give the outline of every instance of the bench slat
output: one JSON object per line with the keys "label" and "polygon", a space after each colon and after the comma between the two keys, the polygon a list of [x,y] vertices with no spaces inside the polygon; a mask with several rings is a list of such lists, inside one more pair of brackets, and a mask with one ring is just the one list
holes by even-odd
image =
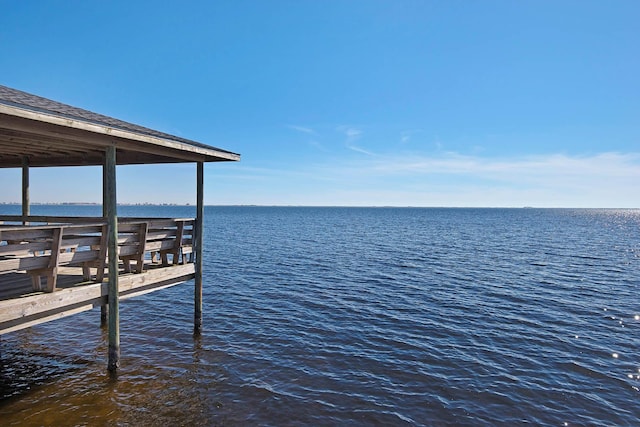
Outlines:
{"label": "bench slat", "polygon": [[0,260],[0,272],[19,271],[25,270],[26,271],[36,269],[47,268],[49,264],[51,259],[51,255],[44,255],[46,256],[31,257],[33,256],[18,258],[13,258],[4,260]]}
{"label": "bench slat", "polygon": [[66,252],[59,255],[59,263],[67,265],[71,264],[75,264],[90,261],[97,260],[100,253],[101,252],[97,250],[95,251]]}
{"label": "bench slat", "polygon": [[101,236],[92,236],[84,237],[74,236],[74,238],[70,239],[63,238],[62,244],[61,248],[65,249],[89,246],[99,245],[101,241]]}
{"label": "bench slat", "polygon": [[52,228],[46,229],[24,229],[0,230],[0,240],[7,241],[19,241],[37,239],[44,239],[52,237]]}

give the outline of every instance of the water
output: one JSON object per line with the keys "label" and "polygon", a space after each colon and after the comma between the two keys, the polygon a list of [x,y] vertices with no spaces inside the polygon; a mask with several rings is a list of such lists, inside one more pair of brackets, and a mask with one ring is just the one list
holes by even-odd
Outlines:
{"label": "water", "polygon": [[[640,210],[619,210],[206,207],[204,333],[198,340],[192,337],[193,282],[121,303],[122,368],[116,380],[106,374],[106,331],[100,329],[98,310],[3,336],[1,344],[0,418],[2,426],[21,425],[466,425],[526,424],[537,425],[637,425],[640,418]],[[190,216],[193,207],[122,207],[120,215]],[[99,215],[99,207],[34,207],[33,213]],[[19,208],[3,206],[4,214]]]}

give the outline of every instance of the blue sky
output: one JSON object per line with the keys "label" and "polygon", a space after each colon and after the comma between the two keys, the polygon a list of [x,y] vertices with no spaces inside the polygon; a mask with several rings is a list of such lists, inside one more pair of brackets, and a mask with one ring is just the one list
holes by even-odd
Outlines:
{"label": "blue sky", "polygon": [[[64,1],[0,1],[0,84],[239,153],[242,162],[206,165],[205,204],[461,206],[640,207],[640,34],[638,1],[555,1],[303,0],[277,1]],[[160,202],[191,203],[195,202],[195,165],[125,166],[118,169],[119,202]],[[31,197],[35,201],[101,201],[101,171],[96,168],[65,168],[52,170],[32,170]],[[19,170],[0,170],[0,202],[20,201]]]}

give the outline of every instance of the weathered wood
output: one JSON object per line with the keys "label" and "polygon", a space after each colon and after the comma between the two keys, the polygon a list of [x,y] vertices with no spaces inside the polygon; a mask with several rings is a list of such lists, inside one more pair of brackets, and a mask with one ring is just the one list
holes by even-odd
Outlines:
{"label": "weathered wood", "polygon": [[11,215],[0,215],[0,221],[11,222],[20,222],[25,219],[31,223],[44,223],[41,225],[58,224],[100,224],[106,221],[101,217],[86,217],[54,216],[29,215],[25,218],[23,216]]}
{"label": "weathered wood", "polygon": [[80,234],[99,233],[101,230],[101,228],[104,223],[97,223],[95,224],[82,224],[70,226],[65,226],[65,230],[67,235]]}
{"label": "weathered wood", "polygon": [[105,206],[107,210],[108,232],[109,236],[108,241],[108,272],[109,270],[108,287],[108,370],[111,372],[116,372],[120,365],[120,341],[119,318],[118,271],[118,238],[116,172],[116,148],[114,144],[107,147],[105,154],[106,191]]}
{"label": "weathered wood", "polygon": [[[21,329],[73,314],[79,310],[83,311],[102,304],[109,291],[108,282],[93,284],[86,284],[58,290],[54,293],[41,293],[28,296],[0,301],[0,334],[2,334]],[[195,267],[193,263],[184,265],[153,269],[140,274],[123,275],[119,277],[119,292],[121,300],[179,284],[194,278],[195,274]],[[70,271],[74,268],[65,268]]]}
{"label": "weathered wood", "polygon": [[176,227],[176,221],[189,221],[189,220],[193,221],[193,219],[183,218],[158,219],[157,219],[148,219],[150,230],[163,230],[172,227]]}
{"label": "weathered wood", "polygon": [[[29,222],[62,223],[98,224],[102,222],[106,222],[106,217],[94,216],[72,216],[50,215],[28,215]],[[118,224],[135,223],[143,221],[148,222],[151,229],[155,228],[176,227],[176,221],[185,221],[186,224],[193,224],[195,218],[172,218],[154,217],[150,218],[146,217],[128,217],[118,216]],[[22,221],[22,215],[0,215],[0,220],[5,221]]]}
{"label": "weathered wood", "polygon": [[136,274],[124,275],[120,277],[120,291],[121,299],[126,299],[146,293],[158,288],[162,288],[193,279],[195,274],[195,264],[187,264],[183,265],[173,266],[162,268],[151,269],[141,274]]}
{"label": "weathered wood", "polygon": [[136,235],[139,231],[140,222],[139,221],[133,222],[125,222],[119,221],[118,227],[119,226],[118,230],[120,234],[129,233]]}
{"label": "weathered wood", "polygon": [[8,244],[0,245],[0,274],[8,272],[26,271],[31,276],[34,290],[41,290],[41,277],[47,277],[47,291],[54,292],[57,278],[57,270],[59,266],[73,265],[94,266],[98,268],[97,280],[102,280],[105,254],[104,247],[105,225],[64,225],[60,226],[16,227],[0,229],[0,240],[6,240]]}
{"label": "weathered wood", "polygon": [[[141,252],[140,243],[136,241],[131,243],[124,246],[119,246],[118,250],[118,254],[121,259],[124,259],[129,257],[134,256],[140,252]],[[125,272],[129,272],[129,267],[125,266]]]}
{"label": "weathered wood", "polygon": [[175,244],[173,239],[169,240],[155,241],[146,242],[146,250],[149,251],[163,251],[173,249]]}
{"label": "weathered wood", "polygon": [[147,233],[147,222],[143,222],[137,225],[137,231],[136,236],[138,240],[135,244],[123,247],[120,247],[120,258],[123,260],[124,272],[130,272],[130,261],[136,261],[136,272],[140,274],[143,270],[146,237]]}
{"label": "weathered wood", "polygon": [[[176,220],[166,219],[159,221],[151,219],[141,223],[131,219],[124,222],[119,222],[119,255],[124,264],[125,272],[130,272],[130,262],[136,260],[141,267],[141,261],[145,253],[150,253],[152,261],[156,262],[156,255],[160,253],[163,265],[168,265],[168,255],[173,255],[172,264],[178,264],[183,256],[192,252],[190,238],[185,239],[184,235],[189,236],[193,233],[193,219]],[[186,262],[183,257],[182,262]]]}
{"label": "weathered wood", "polygon": [[[77,304],[87,304],[102,296],[102,288],[103,284],[90,284],[88,285],[67,289],[63,289],[53,294],[37,294],[17,299],[0,301],[0,324],[3,330],[9,325],[13,326],[22,322],[36,320],[49,315],[55,312]],[[108,291],[105,288],[104,295]]]}
{"label": "weathered wood", "polygon": [[0,229],[0,236],[1,240],[10,241],[30,241],[38,239],[43,239],[50,238],[51,234],[52,226],[43,226],[41,227],[23,227],[7,229]]}
{"label": "weathered wood", "polygon": [[[99,249],[99,253],[97,261],[95,265],[96,269],[96,282],[102,282],[104,277],[104,273],[106,261],[106,257],[108,249],[108,240],[109,236],[107,224],[103,224],[101,230],[101,239]],[[89,280],[91,274],[87,271],[90,264],[85,264],[85,268],[83,271],[85,279]],[[103,314],[106,322],[106,305],[102,303],[101,310],[101,319]]]}
{"label": "weathered wood", "polygon": [[[240,159],[239,155],[203,145],[196,145],[176,140],[172,140],[88,122],[61,117],[29,110],[15,108],[0,103],[0,127],[18,133],[27,132],[33,135],[32,143],[34,147],[40,147],[42,151],[35,153],[31,159],[32,166],[75,165],[100,165],[98,150],[104,150],[117,141],[118,149],[123,151],[119,164],[137,163],[213,161],[236,161]],[[66,155],[61,158],[57,155],[55,164],[51,163],[52,155],[57,149]],[[15,167],[9,157],[4,163],[4,167]],[[50,138],[48,145],[42,144],[41,137]],[[23,147],[28,149],[30,144]]]}
{"label": "weathered wood", "polygon": [[46,242],[41,242],[31,242],[28,244],[23,243],[25,242],[12,243],[4,245],[0,245],[0,256],[21,257],[26,256],[32,253],[46,250],[50,248],[50,244]]}
{"label": "weathered wood", "polygon": [[[56,283],[55,267],[70,265],[82,265],[85,280],[90,280],[90,268],[96,268],[96,280],[101,281],[104,276],[104,269],[107,247],[106,241],[108,237],[107,224],[77,224],[26,226],[18,225],[12,226],[0,225],[0,241],[4,239],[7,244],[0,245],[0,273],[11,271],[26,271],[33,275],[34,289],[40,289],[40,278],[45,276],[50,284]],[[166,227],[164,231],[156,226],[154,233],[144,233],[148,223],[127,221],[123,227],[118,227],[118,255],[123,261],[125,271],[130,271],[129,262],[136,261],[136,272],[143,270],[145,253],[163,253],[164,264],[168,265],[167,254],[173,254],[173,264],[183,263],[187,262],[187,256],[193,252],[191,243],[193,231],[192,219],[174,221],[163,219],[160,223]],[[55,229],[61,229],[61,240],[57,250],[53,251],[55,262],[51,265],[53,233]],[[56,289],[51,284],[49,288]]]}
{"label": "weathered wood", "polygon": [[150,230],[147,234],[147,240],[151,241],[153,240],[172,239],[176,237],[177,233],[177,229],[163,229],[159,230],[150,228]]}
{"label": "weathered wood", "polygon": [[139,242],[139,236],[135,233],[128,231],[123,232],[119,226],[118,242],[121,252],[127,246],[136,246]]}
{"label": "weathered wood", "polygon": [[98,235],[94,236],[89,236],[85,237],[81,236],[69,236],[65,235],[62,244],[61,249],[76,249],[80,247],[87,247],[97,245],[99,245],[102,237]]}
{"label": "weathered wood", "polygon": [[[45,268],[49,265],[50,255],[42,256],[35,257],[31,256],[16,258],[11,258],[3,260],[0,260],[0,272],[17,271],[26,271]],[[46,245],[50,248],[50,242]]]}
{"label": "weathered wood", "polygon": [[179,263],[182,255],[181,251],[182,247],[182,243],[184,230],[184,222],[178,220],[177,224],[177,228],[175,236],[174,246],[172,250],[165,250],[164,253],[166,254],[170,253],[173,257],[173,264],[175,265]]}
{"label": "weathered wood", "polygon": [[[106,161],[102,166],[102,216],[107,219],[108,213],[107,205],[108,201],[107,195],[108,191],[107,184],[107,174]],[[104,299],[100,307],[101,312],[100,315],[100,325],[102,329],[107,326],[108,314],[108,305],[106,299]],[[103,252],[107,250],[108,238],[108,224],[107,228],[103,234],[102,248]],[[102,277],[104,274],[104,262],[100,271],[98,268],[96,279],[100,273],[100,281],[102,281]],[[85,268],[82,274],[86,277],[90,276],[89,268]]]}
{"label": "weathered wood", "polygon": [[29,180],[29,160],[26,156],[22,158],[22,216],[27,217],[30,213],[30,195],[29,191],[30,187]]}
{"label": "weathered wood", "polygon": [[70,265],[78,265],[88,261],[98,260],[99,252],[98,250],[92,250],[90,251],[62,252],[58,256],[59,264]]}
{"label": "weathered wood", "polygon": [[[32,245],[31,250],[17,247],[17,241],[3,240],[3,245],[12,247],[3,252],[0,261],[12,263],[16,258],[18,268],[33,261],[27,258],[37,258],[46,264],[42,271],[32,272],[39,282],[41,277],[47,277],[47,288],[52,290],[56,287],[57,269],[72,268],[83,271],[84,277],[89,278],[89,267],[97,266],[96,279],[101,280],[104,275],[105,249],[108,253],[109,274],[108,291],[99,296],[96,303],[104,305],[107,293],[109,302],[109,370],[114,371],[118,368],[120,359],[119,316],[119,291],[121,283],[118,273],[118,241],[121,236],[121,255],[127,251],[126,247],[135,240],[118,233],[116,198],[116,164],[186,163],[197,162],[198,172],[198,223],[177,224],[175,220],[141,221],[147,224],[146,233],[138,242],[138,272],[143,270],[145,252],[152,250],[161,252],[166,264],[168,255],[173,255],[173,263],[186,262],[186,254],[199,261],[198,272],[195,318],[195,330],[200,331],[202,324],[202,270],[203,162],[236,161],[241,157],[237,154],[58,103],[8,88],[2,87],[3,96],[0,100],[0,168],[23,167],[23,172],[27,172],[29,167],[103,165],[103,216],[100,220],[106,228],[92,236],[85,233],[65,234],[71,220],[47,218],[44,224],[58,223],[58,235],[51,238],[51,247],[33,237],[23,240]],[[93,303],[80,302],[65,306],[58,311],[42,314],[43,318],[54,319],[86,309]],[[137,294],[166,286],[177,279],[173,278],[147,283],[135,290]],[[29,216],[28,177],[25,173],[21,221]],[[17,275],[28,277],[22,270],[1,273],[5,279]],[[22,324],[37,324],[40,319],[27,319]],[[194,264],[186,266],[175,266],[170,268],[179,270],[183,267],[196,268]],[[56,293],[49,296],[54,299],[60,296]],[[194,249],[193,242],[200,246]],[[148,277],[143,273],[137,276]],[[60,275],[60,288],[63,281]]]}
{"label": "weathered wood", "polygon": [[203,283],[202,285],[203,251],[203,228],[204,206],[204,166],[203,162],[197,162],[197,195],[196,216],[195,229],[193,234],[195,241],[195,269],[194,292],[194,335],[200,335],[202,331],[202,314],[203,308],[202,295]]}
{"label": "weathered wood", "polygon": [[41,290],[41,277],[45,275],[47,279],[46,286],[46,291],[50,293],[55,290],[57,279],[57,272],[59,264],[60,249],[62,238],[62,228],[57,227],[52,230],[51,246],[48,266],[46,268],[27,271],[32,277],[33,287],[36,291]]}

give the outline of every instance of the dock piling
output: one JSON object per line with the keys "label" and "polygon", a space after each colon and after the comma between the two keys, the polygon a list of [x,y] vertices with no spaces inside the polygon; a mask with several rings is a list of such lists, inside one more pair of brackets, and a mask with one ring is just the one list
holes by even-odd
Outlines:
{"label": "dock piling", "polygon": [[106,203],[109,239],[108,237],[108,333],[109,340],[108,349],[108,371],[115,373],[120,365],[119,301],[118,272],[118,235],[117,212],[116,189],[116,149],[114,144],[106,148],[106,158],[105,162],[106,176]]}
{"label": "dock piling", "polygon": [[203,226],[204,206],[203,202],[204,162],[197,162],[197,207],[194,238],[195,240],[195,262],[194,317],[194,335],[199,336],[202,331],[202,312],[203,308],[202,299],[202,278],[203,258],[202,254],[203,248]]}
{"label": "dock piling", "polygon": [[[30,174],[29,171],[29,158],[25,155],[22,159],[22,216],[27,218],[30,214],[30,194],[29,190],[30,186],[29,179]],[[23,221],[23,225],[27,223]]]}

